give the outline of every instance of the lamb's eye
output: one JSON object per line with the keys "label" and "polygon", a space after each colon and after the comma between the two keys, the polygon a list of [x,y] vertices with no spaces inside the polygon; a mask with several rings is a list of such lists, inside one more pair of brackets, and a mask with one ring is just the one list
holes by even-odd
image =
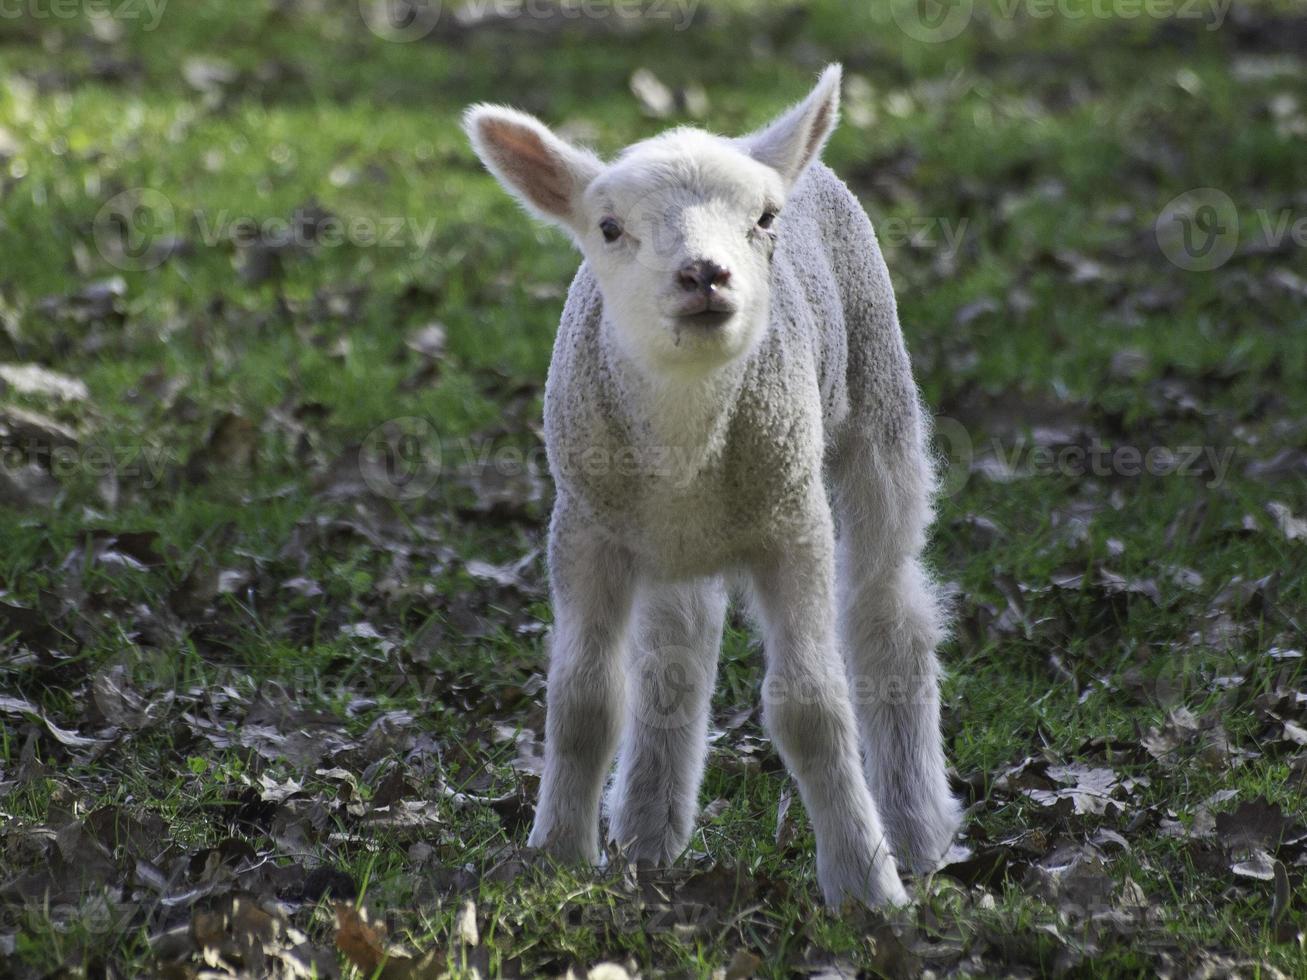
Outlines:
{"label": "lamb's eye", "polygon": [[610,217],[606,217],[599,222],[599,227],[606,242],[614,242],[622,235],[622,228],[619,222],[614,218]]}
{"label": "lamb's eye", "polygon": [[776,216],[775,212],[768,210],[762,213],[757,222],[758,227],[766,229],[771,227]]}

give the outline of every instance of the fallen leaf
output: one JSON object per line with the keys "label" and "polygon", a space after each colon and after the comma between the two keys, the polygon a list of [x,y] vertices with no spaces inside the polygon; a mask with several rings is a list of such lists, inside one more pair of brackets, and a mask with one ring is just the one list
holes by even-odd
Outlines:
{"label": "fallen leaf", "polygon": [[1054,790],[1028,789],[1024,791],[1027,796],[1044,806],[1051,806],[1063,799],[1071,800],[1076,813],[1100,815],[1105,814],[1109,805],[1120,806],[1120,802],[1112,798],[1121,787],[1116,772],[1109,768],[1091,767],[1080,764],[1071,764],[1063,766],[1049,766],[1046,771],[1049,778],[1068,786]]}
{"label": "fallen leaf", "polygon": [[36,364],[0,364],[0,380],[20,395],[49,397],[62,401],[83,401],[90,395],[85,383],[79,379],[55,372]]}
{"label": "fallen leaf", "polygon": [[1275,520],[1282,534],[1290,541],[1307,540],[1307,518],[1295,517],[1288,506],[1280,502],[1273,501],[1266,504],[1266,508]]}
{"label": "fallen leaf", "polygon": [[47,449],[78,446],[80,439],[75,430],[48,416],[12,405],[0,406],[0,438],[25,450],[36,448]]}
{"label": "fallen leaf", "polygon": [[454,932],[459,942],[468,947],[476,947],[479,943],[479,936],[476,919],[476,907],[474,902],[469,899],[465,903],[459,913],[455,923]]}
{"label": "fallen leaf", "polygon": [[749,950],[740,949],[735,952],[725,969],[723,980],[747,980],[758,973],[763,964],[763,960]]}
{"label": "fallen leaf", "polygon": [[443,356],[446,343],[446,330],[443,324],[436,322],[432,322],[410,333],[405,341],[405,346],[425,358],[432,360],[438,360]]}
{"label": "fallen leaf", "polygon": [[53,506],[63,488],[57,479],[38,463],[32,462],[16,465],[6,460],[0,463],[0,504],[22,510],[47,510]]}
{"label": "fallen leaf", "polygon": [[1231,864],[1231,871],[1236,875],[1261,880],[1273,880],[1275,876],[1275,867],[1278,862],[1265,850],[1257,849],[1244,859]]}
{"label": "fallen leaf", "polygon": [[1216,815],[1215,829],[1225,847],[1232,851],[1263,849],[1273,849],[1278,846],[1289,825],[1281,807],[1261,797],[1242,803],[1232,811],[1224,812]]}
{"label": "fallen leaf", "polygon": [[203,447],[193,452],[186,464],[187,477],[194,483],[216,475],[238,474],[250,470],[254,465],[257,449],[258,429],[252,421],[235,413],[228,412],[222,415],[214,425]]}
{"label": "fallen leaf", "polygon": [[385,945],[384,927],[369,924],[366,912],[346,903],[338,902],[332,904],[336,917],[335,944],[357,968],[366,975],[371,976],[388,957]]}

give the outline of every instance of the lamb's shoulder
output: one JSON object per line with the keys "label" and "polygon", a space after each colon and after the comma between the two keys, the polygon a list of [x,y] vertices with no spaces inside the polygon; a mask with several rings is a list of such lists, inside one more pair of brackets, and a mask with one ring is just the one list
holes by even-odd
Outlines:
{"label": "lamb's shoulder", "polygon": [[857,197],[844,181],[825,163],[818,161],[809,166],[792,190],[782,215],[788,216],[793,212],[811,218],[816,224],[820,238],[830,256],[872,249],[878,253],[879,249],[871,222]]}
{"label": "lamb's shoulder", "polygon": [[551,473],[558,487],[581,500],[597,497],[612,508],[630,493],[631,468],[623,463],[633,438],[620,405],[611,365],[602,352],[603,303],[598,283],[584,262],[573,279],[560,321],[546,383],[544,402],[544,434]]}

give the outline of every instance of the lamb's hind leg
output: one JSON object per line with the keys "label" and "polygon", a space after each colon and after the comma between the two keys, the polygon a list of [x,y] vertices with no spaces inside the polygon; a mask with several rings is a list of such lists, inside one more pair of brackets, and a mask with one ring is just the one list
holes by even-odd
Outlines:
{"label": "lamb's hind leg", "polygon": [[939,668],[935,650],[946,629],[936,586],[919,560],[931,514],[931,473],[921,446],[911,441],[896,451],[862,443],[845,448],[835,467],[834,477],[840,527],[838,543],[841,639],[860,731],[869,786],[879,805],[891,843],[901,863],[917,872],[932,869],[947,850],[960,823],[960,810],[948,784],[939,728]]}
{"label": "lamb's hind leg", "polygon": [[726,607],[726,593],[720,582],[706,580],[702,582],[645,586],[638,594],[634,618],[633,660],[627,669],[628,693],[626,722],[619,751],[617,775],[611,791],[610,837],[630,858],[664,865],[675,859],[688,844],[693,828],[706,753],[707,724]]}

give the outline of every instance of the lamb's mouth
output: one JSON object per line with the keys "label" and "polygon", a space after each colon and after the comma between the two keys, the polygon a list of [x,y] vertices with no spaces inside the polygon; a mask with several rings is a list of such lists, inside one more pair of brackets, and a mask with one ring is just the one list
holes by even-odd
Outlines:
{"label": "lamb's mouth", "polygon": [[697,310],[680,313],[673,318],[673,322],[678,326],[687,325],[706,330],[719,328],[729,321],[736,313],[735,308],[723,305],[710,305]]}

